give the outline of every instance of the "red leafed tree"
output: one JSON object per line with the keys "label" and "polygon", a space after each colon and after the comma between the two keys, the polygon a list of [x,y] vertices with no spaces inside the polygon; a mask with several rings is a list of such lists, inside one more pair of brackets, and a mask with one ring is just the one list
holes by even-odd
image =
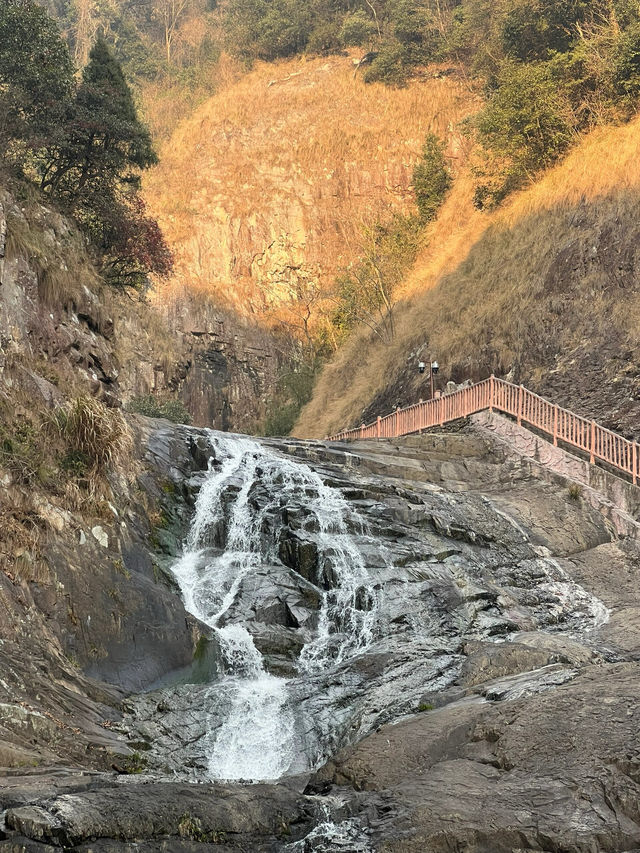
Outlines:
{"label": "red leafed tree", "polygon": [[100,212],[104,252],[103,275],[112,284],[123,287],[129,286],[141,291],[148,289],[150,276],[165,278],[171,274],[173,267],[173,257],[156,220],[147,214],[145,202],[137,192],[132,192],[121,198],[117,205],[110,205]]}

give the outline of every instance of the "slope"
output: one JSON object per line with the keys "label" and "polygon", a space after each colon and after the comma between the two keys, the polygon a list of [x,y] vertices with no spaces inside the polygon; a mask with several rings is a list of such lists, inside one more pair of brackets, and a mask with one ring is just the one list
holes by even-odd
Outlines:
{"label": "slope", "polygon": [[429,395],[416,369],[418,358],[437,357],[442,366],[439,383],[483,378],[492,372],[526,384],[562,404],[629,435],[638,435],[640,383],[638,324],[640,317],[638,234],[640,176],[637,171],[639,119],[626,126],[597,130],[584,140],[561,165],[549,171],[537,184],[515,196],[504,208],[491,214],[474,211],[471,204],[471,179],[462,174],[428,235],[428,244],[405,283],[404,298],[396,310],[396,334],[387,347],[360,329],[320,377],[313,399],[302,414],[294,431],[301,436],[317,436]]}
{"label": "slope", "polygon": [[185,287],[211,292],[242,313],[259,312],[289,298],[291,291],[307,285],[325,290],[337,272],[359,255],[358,236],[362,224],[405,209],[412,203],[411,174],[426,132],[433,131],[449,139],[451,149],[462,144],[455,125],[475,107],[475,100],[454,76],[427,76],[398,91],[380,85],[366,86],[354,71],[353,58],[345,55],[256,65],[253,71],[220,91],[183,123],[163,150],[160,164],[145,185],[153,212],[158,218],[176,254],[176,275],[164,292],[165,299]]}

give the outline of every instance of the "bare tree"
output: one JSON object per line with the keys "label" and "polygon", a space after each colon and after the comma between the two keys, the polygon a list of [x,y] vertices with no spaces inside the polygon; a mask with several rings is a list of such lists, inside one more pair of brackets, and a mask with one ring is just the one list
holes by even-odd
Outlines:
{"label": "bare tree", "polygon": [[163,30],[163,36],[167,65],[172,65],[172,56],[175,40],[178,33],[180,24],[187,12],[190,5],[190,0],[155,0],[154,7],[154,12],[157,19],[161,22]]}
{"label": "bare tree", "polygon": [[97,35],[100,24],[95,4],[95,0],[74,0],[75,16],[76,20],[74,58],[76,66],[80,68],[87,64],[90,51]]}

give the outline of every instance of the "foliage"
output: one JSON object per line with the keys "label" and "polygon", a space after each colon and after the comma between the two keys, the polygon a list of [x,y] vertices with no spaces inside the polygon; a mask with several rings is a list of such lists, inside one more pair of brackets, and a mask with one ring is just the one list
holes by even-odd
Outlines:
{"label": "foliage", "polygon": [[345,47],[356,46],[371,45],[373,42],[377,33],[375,21],[362,9],[358,9],[353,12],[347,13],[342,21],[339,36],[340,41]]}
{"label": "foliage", "polygon": [[54,22],[42,8],[29,0],[4,0],[0,7],[0,153],[17,144],[20,150],[37,151],[45,141],[57,135],[64,113],[65,106],[71,97],[73,82],[73,67],[66,47]]}
{"label": "foliage", "polygon": [[89,209],[85,225],[96,245],[102,247],[102,273],[109,284],[119,287],[132,287],[140,291],[147,290],[149,272],[164,279],[170,274],[173,266],[173,256],[156,221],[147,215],[144,200],[137,192],[116,193],[108,205],[103,196],[96,197],[93,209]]}
{"label": "foliage", "polygon": [[358,324],[363,324],[371,329],[380,340],[389,341],[393,335],[393,312],[396,288],[415,259],[418,249],[421,223],[418,217],[396,216],[386,224],[378,223],[363,228],[359,262],[337,279],[335,298],[336,306],[331,319],[335,328],[343,337]]}
{"label": "foliage", "polygon": [[428,134],[423,147],[421,158],[413,169],[413,184],[416,197],[416,202],[421,219],[425,223],[434,219],[451,185],[451,176],[446,165],[444,145],[435,134]]}
{"label": "foliage", "polygon": [[271,402],[266,416],[262,431],[269,436],[284,436],[290,433],[303,407],[311,399],[316,378],[322,365],[322,360],[313,353],[303,350],[298,355],[298,359],[294,361],[292,366],[280,375],[274,397]]}
{"label": "foliage", "polygon": [[99,254],[108,283],[145,290],[149,274],[167,277],[172,267],[172,257],[156,222],[146,215],[144,204],[138,193],[139,172],[158,162],[147,130],[139,120],[132,94],[121,68],[103,38],[95,42],[79,83],[74,83],[72,65],[67,48],[54,23],[33,0],[11,0],[0,9],[0,156],[40,182],[40,188],[60,202],[75,218]]}
{"label": "foliage", "polygon": [[65,441],[71,451],[87,461],[93,471],[102,472],[116,459],[128,451],[131,441],[130,433],[123,415],[119,410],[107,408],[104,404],[92,397],[82,396],[73,399],[56,409],[52,422],[56,431]]}
{"label": "foliage", "polygon": [[570,146],[574,132],[570,103],[545,65],[538,64],[508,64],[500,74],[498,89],[476,121],[478,136],[488,156],[485,162],[491,167],[498,163],[500,168],[494,170],[494,182],[481,183],[476,192],[476,204],[481,208],[489,198],[494,203],[500,201],[511,191],[517,188],[538,171],[551,163]]}
{"label": "foliage", "polygon": [[391,86],[400,87],[406,85],[409,75],[409,71],[405,59],[405,49],[399,44],[392,41],[383,45],[365,72],[364,79],[367,83],[381,82]]}
{"label": "foliage", "polygon": [[151,395],[132,398],[127,407],[129,411],[150,417],[164,418],[175,423],[190,424],[192,420],[191,416],[189,412],[181,401],[175,398],[159,398]]}

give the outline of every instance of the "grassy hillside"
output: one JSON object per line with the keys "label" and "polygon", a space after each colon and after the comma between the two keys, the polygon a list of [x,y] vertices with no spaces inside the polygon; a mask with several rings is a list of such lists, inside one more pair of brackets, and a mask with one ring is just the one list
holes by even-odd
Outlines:
{"label": "grassy hillside", "polygon": [[472,209],[472,179],[462,174],[429,234],[429,242],[404,285],[404,299],[396,310],[396,334],[386,347],[364,330],[357,332],[321,376],[313,398],[298,421],[295,432],[299,436],[321,436],[429,394],[416,369],[417,358],[437,357],[442,367],[440,381],[480,379],[493,372],[523,382],[563,404],[629,434],[638,435],[640,387],[640,294],[638,289],[640,213],[638,160],[640,119],[626,126],[595,131],[574,150],[562,165],[547,172],[537,184],[513,197],[503,209],[489,214]]}
{"label": "grassy hillside", "polygon": [[303,282],[329,289],[337,272],[360,255],[359,234],[363,224],[412,207],[411,175],[426,133],[432,131],[447,140],[451,154],[462,144],[457,123],[476,108],[477,102],[461,82],[453,78],[426,78],[396,92],[379,84],[367,86],[355,74],[351,56],[327,58],[298,59],[272,64],[258,63],[252,72],[226,86],[180,126],[161,153],[161,163],[145,183],[150,207],[159,220],[176,256],[176,274],[164,292],[167,296],[185,286],[213,293],[242,313],[268,312]]}

